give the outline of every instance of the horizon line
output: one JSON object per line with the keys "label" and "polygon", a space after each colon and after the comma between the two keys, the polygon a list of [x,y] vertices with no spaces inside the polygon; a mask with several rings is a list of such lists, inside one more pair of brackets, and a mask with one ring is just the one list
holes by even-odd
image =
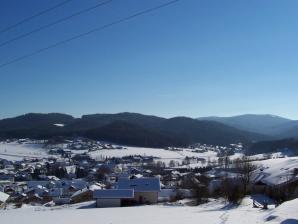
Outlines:
{"label": "horizon line", "polygon": [[16,118],[17,117],[29,114],[45,114],[43,115],[50,114],[62,114],[71,116],[74,118],[81,118],[86,115],[102,114],[102,115],[106,114],[111,114],[111,115],[127,113],[135,114],[139,114],[148,116],[152,116],[164,118],[169,119],[169,118],[180,117],[186,117],[194,119],[207,118],[226,118],[244,116],[252,115],[261,116],[269,116],[286,119],[294,121],[298,119],[290,118],[286,116],[276,115],[277,114],[263,113],[244,113],[229,115],[206,115],[198,116],[192,117],[194,116],[183,115],[165,116],[147,113],[138,112],[126,111],[122,111],[118,112],[97,112],[83,113],[79,115],[75,115],[70,113],[64,112],[27,112],[16,115],[6,116],[1,116],[0,114],[0,120],[12,118]]}

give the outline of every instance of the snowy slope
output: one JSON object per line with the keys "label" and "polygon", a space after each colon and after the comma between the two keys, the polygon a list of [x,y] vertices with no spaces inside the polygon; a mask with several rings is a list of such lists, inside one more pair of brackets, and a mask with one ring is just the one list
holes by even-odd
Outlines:
{"label": "snowy slope", "polygon": [[269,215],[265,216],[265,220],[268,221],[272,221],[269,223],[276,223],[293,224],[297,224],[298,222],[298,199],[296,199],[289,201],[285,202],[281,205],[272,211],[271,211]]}
{"label": "snowy slope", "polygon": [[[84,203],[68,206],[51,208],[41,207],[26,207],[24,208],[0,211],[1,222],[13,224],[23,223],[38,224],[50,224],[54,223],[59,224],[78,224],[82,223],[95,224],[99,223],[104,224],[158,224],[162,223],[181,224],[183,223],[192,224],[202,223],[207,224],[237,224],[274,223],[285,223],[292,224],[297,223],[298,215],[295,209],[298,207],[298,200],[294,200],[283,204],[277,208],[270,206],[268,210],[263,210],[252,207],[252,199],[246,198],[240,206],[236,207],[226,204],[221,200],[215,200],[203,205],[191,207],[186,206],[164,205],[141,206],[116,208],[90,208],[90,203]],[[287,222],[292,220],[297,222]]]}
{"label": "snowy slope", "polygon": [[44,148],[39,144],[21,144],[14,142],[10,143],[6,143],[0,142],[0,158],[1,158],[14,161],[18,161],[23,159],[23,157],[27,157],[40,158],[47,157],[49,156]]}
{"label": "snowy slope", "polygon": [[254,172],[253,178],[256,180],[260,180],[264,183],[268,184],[269,185],[277,185],[287,181],[290,177],[292,172],[296,167],[298,170],[298,157],[289,157],[285,158],[282,158],[272,159],[254,162],[258,165],[262,167],[260,168]]}

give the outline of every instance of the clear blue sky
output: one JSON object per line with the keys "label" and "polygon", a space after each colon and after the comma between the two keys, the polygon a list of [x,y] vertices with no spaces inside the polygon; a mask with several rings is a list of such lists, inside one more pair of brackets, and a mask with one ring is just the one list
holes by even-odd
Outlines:
{"label": "clear blue sky", "polygon": [[[298,119],[298,19],[297,14],[298,0],[182,0],[176,4],[112,27],[30,58],[0,69],[0,118],[18,115],[29,112],[62,112],[77,116],[90,113],[113,113],[126,111],[150,114],[166,117],[182,115],[193,117],[212,115],[226,116],[247,113],[269,113]],[[167,2],[167,0],[114,0],[112,3],[49,29],[0,48],[0,63],[22,55],[64,39],[152,6]],[[0,28],[4,28],[28,16],[61,2],[63,0],[2,0],[0,10]],[[62,7],[5,33],[0,34],[0,42],[4,41],[82,9],[96,4],[97,0],[74,0]]]}

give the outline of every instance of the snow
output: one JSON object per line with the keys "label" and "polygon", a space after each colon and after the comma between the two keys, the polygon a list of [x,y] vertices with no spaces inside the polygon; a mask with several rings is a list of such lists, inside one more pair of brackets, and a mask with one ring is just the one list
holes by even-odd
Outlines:
{"label": "snow", "polygon": [[105,149],[92,152],[88,153],[94,158],[99,158],[100,156],[107,157],[116,157],[120,158],[120,157],[136,155],[147,156],[151,156],[160,158],[163,162],[167,163],[171,160],[174,160],[180,162],[187,156],[189,157],[202,158],[206,159],[207,160],[216,158],[217,154],[216,152],[210,151],[200,153],[196,152],[192,152],[192,150],[190,149],[181,149],[181,151],[172,151],[160,148],[153,148],[133,147],[127,147],[124,149]]}
{"label": "snow", "polygon": [[101,156],[99,155],[110,157],[120,157],[132,155],[152,156],[157,157],[168,159],[181,159],[187,156],[190,157],[194,156],[197,157],[202,157],[215,156],[216,154],[215,152],[201,153],[197,153],[193,152],[192,153],[190,149],[184,149],[181,151],[172,151],[159,148],[152,148],[132,147],[128,147],[125,149],[106,149],[93,152],[91,152],[92,157],[93,156]]}
{"label": "snow", "polygon": [[288,181],[290,179],[292,171],[296,168],[298,169],[298,157],[289,157],[285,158],[281,158],[265,160],[254,162],[258,165],[262,167],[255,171],[253,177],[255,181],[261,181],[269,185],[278,185]]}
{"label": "snow", "polygon": [[293,153],[292,154],[290,150],[287,152],[281,152],[269,153],[257,154],[250,156],[250,159],[257,160],[261,160],[270,158],[274,159],[275,158],[282,158],[286,157],[290,155],[290,157]]}
{"label": "snow", "polygon": [[297,224],[298,222],[298,214],[297,210],[298,206],[298,199],[293,199],[295,200],[288,201],[284,203],[272,211],[265,219],[267,221],[272,221],[272,223],[276,223],[293,224]]}
{"label": "snow", "polygon": [[113,208],[94,208],[94,202],[88,202],[72,205],[67,205],[55,207],[31,206],[26,206],[19,209],[12,209],[0,211],[1,222],[15,224],[20,223],[41,224],[39,223],[48,224],[56,223],[59,224],[77,224],[82,223],[95,224],[99,223],[106,224],[133,224],[137,223],[148,224],[157,224],[164,223],[179,224],[184,223],[193,224],[197,223],[212,224],[242,224],[263,223],[274,224],[278,223],[289,224],[298,224],[298,214],[297,210],[298,204],[298,199],[292,201],[286,202],[278,207],[270,206],[268,210],[264,210],[257,208],[253,208],[251,198],[247,196],[239,206],[234,206],[222,200],[212,200],[208,203],[197,206],[187,206],[182,203],[169,203],[165,204],[129,207]]}
{"label": "snow", "polygon": [[245,155],[242,153],[236,153],[233,155],[229,156],[229,159],[232,160],[240,159]]}
{"label": "snow", "polygon": [[[121,149],[105,149],[89,152],[92,158],[109,157],[120,157],[137,155],[146,156],[152,156],[157,158],[161,161],[168,163],[172,160],[180,162],[186,157],[203,158],[207,160],[211,160],[216,159],[217,153],[213,151],[199,152],[194,152],[190,149],[181,149],[178,151],[173,151],[160,148],[129,147]],[[0,158],[15,161],[19,161],[23,159],[23,157],[41,158],[45,158],[51,156],[47,154],[47,149],[43,148],[42,144],[28,144],[30,143],[21,144],[17,142],[5,143],[7,142],[0,142]],[[71,150],[75,154],[88,152],[87,150]],[[201,165],[199,162],[196,166]],[[57,125],[62,125],[60,124],[54,124]]]}
{"label": "snow", "polygon": [[60,127],[64,127],[66,125],[62,124],[52,124],[55,126]]}
{"label": "snow", "polygon": [[[180,164],[185,157],[191,157],[203,159],[207,161],[217,159],[217,153],[213,151],[199,152],[195,152],[191,149],[184,148],[177,151],[173,151],[160,148],[129,147],[121,149],[105,149],[89,152],[90,156],[96,159],[103,157],[116,157],[120,158],[126,156],[140,155],[143,156],[152,156],[160,159],[156,160],[164,162],[168,165],[171,160],[178,161]],[[24,157],[37,158],[46,158],[52,156],[47,153],[47,149],[43,148],[41,144],[31,144],[27,143],[25,144],[21,144],[17,142],[6,143],[4,142],[0,142],[0,158],[1,158],[13,161],[21,161]],[[188,165],[188,166],[193,168],[203,166],[202,162],[199,162]],[[82,153],[87,152],[87,150],[72,150],[72,153]]]}
{"label": "snow", "polygon": [[9,160],[14,161],[21,161],[24,157],[37,158],[41,158],[50,157],[47,153],[46,149],[42,148],[42,144],[20,144],[16,142],[7,143],[1,142],[0,143],[0,158]]}

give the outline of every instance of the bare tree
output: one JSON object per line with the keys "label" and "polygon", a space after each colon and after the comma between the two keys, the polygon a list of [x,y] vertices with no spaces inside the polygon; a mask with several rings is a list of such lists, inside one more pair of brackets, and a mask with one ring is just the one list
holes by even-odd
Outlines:
{"label": "bare tree", "polygon": [[225,198],[229,201],[235,203],[239,203],[244,196],[244,192],[242,191],[242,187],[238,184],[236,182],[235,184],[233,179],[230,179],[226,177],[227,178],[223,178],[222,181],[221,193],[222,193],[224,198]]}
{"label": "bare tree", "polygon": [[218,165],[219,167],[223,167],[224,161],[223,157],[219,157],[218,160]]}
{"label": "bare tree", "polygon": [[235,167],[237,171],[241,174],[240,177],[241,181],[243,185],[243,189],[244,193],[247,193],[248,187],[251,181],[252,172],[257,169],[257,166],[254,164],[252,162],[247,156],[243,156],[242,158],[238,159],[236,159],[235,163]]}
{"label": "bare tree", "polygon": [[230,161],[229,156],[225,156],[224,159],[224,168],[227,169],[229,168]]}
{"label": "bare tree", "polygon": [[176,162],[174,160],[170,160],[169,165],[169,167],[175,167],[176,166]]}

